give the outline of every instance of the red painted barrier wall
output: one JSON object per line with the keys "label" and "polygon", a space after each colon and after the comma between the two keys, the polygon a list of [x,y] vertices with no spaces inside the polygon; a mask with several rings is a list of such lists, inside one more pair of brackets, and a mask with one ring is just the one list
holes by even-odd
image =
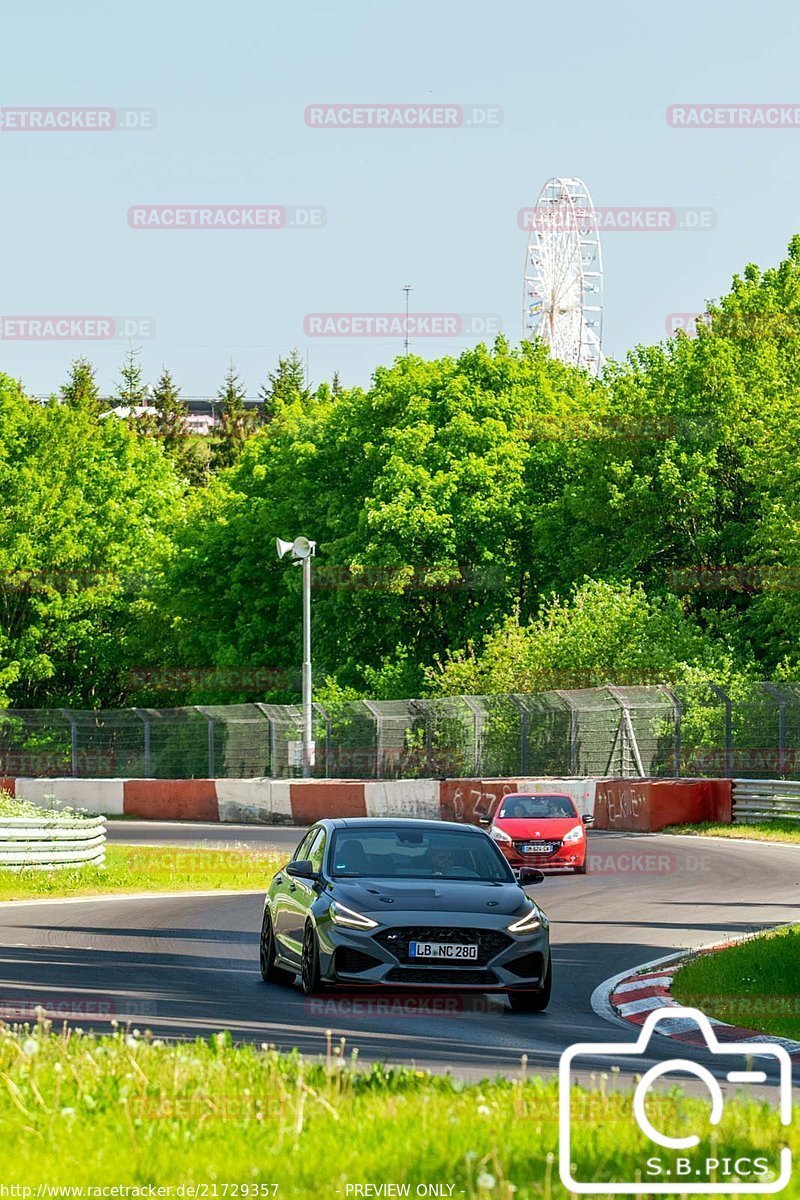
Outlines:
{"label": "red painted barrier wall", "polygon": [[300,825],[311,824],[323,817],[363,817],[367,816],[364,788],[364,783],[359,781],[310,781],[308,782],[291,782],[290,787],[292,818],[294,823]]}
{"label": "red painted barrier wall", "polygon": [[0,790],[8,792],[11,796],[15,796],[15,778],[11,777],[0,777]]}
{"label": "red painted barrier wall", "polygon": [[475,824],[482,818],[492,816],[503,796],[516,791],[517,787],[516,781],[507,779],[448,779],[440,782],[440,819]]}
{"label": "red painted barrier wall", "polygon": [[641,780],[619,779],[598,781],[595,806],[595,827],[599,829],[628,831],[655,832],[669,825],[707,822],[732,823],[732,785],[730,780]]}
{"label": "red painted barrier wall", "polygon": [[219,821],[219,814],[215,780],[169,780],[136,779],[124,781],[124,813],[144,818],[207,821]]}

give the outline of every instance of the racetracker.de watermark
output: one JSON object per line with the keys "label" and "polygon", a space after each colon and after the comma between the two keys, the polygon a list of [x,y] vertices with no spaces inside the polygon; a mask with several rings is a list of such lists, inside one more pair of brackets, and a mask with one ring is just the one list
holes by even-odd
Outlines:
{"label": "racetracker.de watermark", "polygon": [[98,316],[76,315],[19,315],[15,316],[0,316],[0,340],[15,341],[39,340],[48,341],[127,341],[133,338],[151,338],[155,336],[156,326],[153,318],[146,316]]}
{"label": "racetracker.de watermark", "polygon": [[329,312],[306,314],[303,324],[304,334],[311,337],[369,338],[395,338],[488,337],[498,335],[502,330],[502,318],[497,314],[420,313],[407,315],[400,313],[377,313]]}
{"label": "racetracker.de watermark", "polygon": [[620,232],[663,232],[708,231],[716,227],[716,211],[709,207],[639,206],[619,206],[587,208],[575,207],[555,207],[551,210],[541,205],[518,209],[517,224],[523,231],[597,233]]}
{"label": "racetracker.de watermark", "polygon": [[305,110],[305,124],[311,128],[330,129],[409,129],[497,128],[503,124],[503,109],[497,104],[420,103],[324,103],[308,105]]}
{"label": "racetracker.de watermark", "polygon": [[796,337],[800,335],[800,313],[767,311],[750,313],[728,313],[724,312],[708,313],[669,313],[664,324],[670,337],[681,331],[688,336],[696,336],[701,325],[711,329],[716,335],[733,339],[771,339]]}
{"label": "racetracker.de watermark", "polygon": [[145,230],[255,230],[259,231],[278,230],[313,230],[323,228],[326,223],[326,210],[320,205],[240,204],[213,205],[205,204],[184,204],[180,205],[133,205],[128,208],[127,220],[130,228]]}
{"label": "racetracker.de watermark", "polygon": [[460,994],[402,994],[366,992],[362,994],[354,993],[339,993],[329,996],[308,996],[303,1003],[306,1016],[318,1018],[353,1017],[397,1018],[420,1017],[429,1018],[437,1016],[449,1017],[472,1013],[502,1011],[506,1005],[501,995],[464,993]]}
{"label": "racetracker.de watermark", "polygon": [[103,106],[99,107],[0,107],[0,132],[69,132],[90,133],[150,131],[156,128],[156,111],[151,108],[132,108]]}
{"label": "racetracker.de watermark", "polygon": [[800,128],[800,103],[686,103],[669,105],[666,112],[667,124],[673,128],[692,129],[773,129]]}
{"label": "racetracker.de watermark", "polygon": [[125,998],[123,1002],[119,996],[99,994],[93,995],[60,993],[56,995],[44,995],[37,998],[6,996],[0,996],[0,1021],[32,1023],[42,1019],[54,1020],[67,1019],[93,1019],[110,1021],[137,1016],[152,1016],[157,1013],[154,1001],[135,997]]}

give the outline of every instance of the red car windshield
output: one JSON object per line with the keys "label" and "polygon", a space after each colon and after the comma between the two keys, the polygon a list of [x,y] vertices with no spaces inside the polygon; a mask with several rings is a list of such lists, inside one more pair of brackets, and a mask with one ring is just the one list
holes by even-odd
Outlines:
{"label": "red car windshield", "polygon": [[529,795],[507,796],[496,815],[496,819],[517,819],[568,818],[576,816],[576,810],[570,798],[562,795],[546,795]]}

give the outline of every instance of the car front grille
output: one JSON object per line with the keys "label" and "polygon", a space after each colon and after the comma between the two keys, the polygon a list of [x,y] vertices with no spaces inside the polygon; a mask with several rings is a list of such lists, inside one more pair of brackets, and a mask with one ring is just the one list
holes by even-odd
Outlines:
{"label": "car front grille", "polygon": [[[470,928],[438,927],[417,926],[386,929],[376,936],[375,940],[402,962],[411,962],[417,965],[419,960],[409,958],[409,943],[413,941],[473,944],[478,944],[478,959],[464,960],[471,966],[484,966],[510,945],[513,939],[499,930]],[[421,970],[426,974],[443,961],[432,959]]]}
{"label": "car front grille", "polygon": [[488,987],[497,983],[497,977],[494,970],[444,967],[432,964],[425,967],[394,967],[387,973],[386,980],[397,983],[418,984],[480,986]]}

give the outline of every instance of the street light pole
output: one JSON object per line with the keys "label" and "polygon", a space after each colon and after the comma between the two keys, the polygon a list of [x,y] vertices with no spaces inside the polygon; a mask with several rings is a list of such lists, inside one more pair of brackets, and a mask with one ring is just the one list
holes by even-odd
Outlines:
{"label": "street light pole", "polygon": [[313,765],[312,714],[312,676],[311,653],[311,555],[302,559],[303,587],[303,654],[302,677],[303,737],[303,776],[311,777]]}
{"label": "street light pole", "polygon": [[294,564],[300,562],[302,569],[302,621],[303,631],[302,694],[302,772],[305,777],[311,776],[315,763],[315,750],[312,725],[312,675],[311,652],[311,561],[316,551],[316,543],[300,535],[291,542],[276,538],[277,557],[281,559],[290,552]]}

